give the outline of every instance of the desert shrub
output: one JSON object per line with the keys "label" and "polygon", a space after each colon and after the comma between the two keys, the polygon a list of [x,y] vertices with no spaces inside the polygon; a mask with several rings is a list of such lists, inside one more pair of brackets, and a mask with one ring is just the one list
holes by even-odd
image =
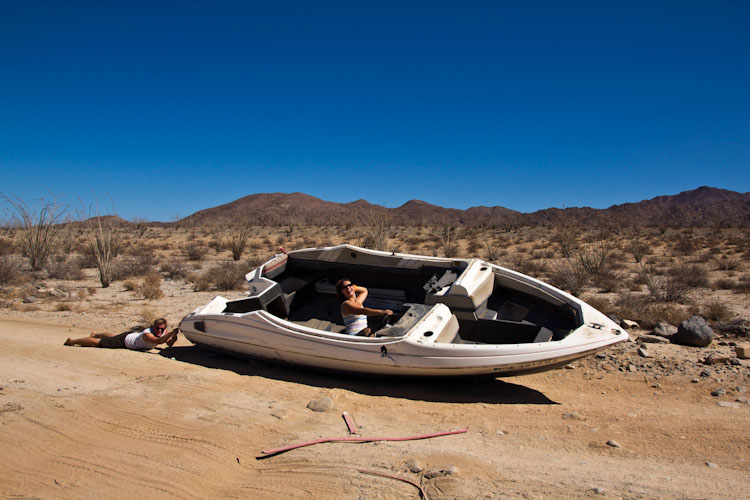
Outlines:
{"label": "desert shrub", "polygon": [[194,274],[189,276],[188,278],[193,284],[193,290],[196,292],[206,291],[210,289],[212,284],[211,276],[206,273],[201,274]]}
{"label": "desert shrub", "polygon": [[708,273],[703,266],[694,264],[695,265],[680,265],[669,270],[668,274],[670,278],[691,287],[707,287],[709,283],[708,277]]}
{"label": "desert shrub", "polygon": [[21,277],[19,260],[14,257],[9,255],[0,255],[0,285],[8,285],[13,284],[19,281]]}
{"label": "desert shrub", "polygon": [[372,211],[368,216],[365,222],[360,239],[360,246],[371,249],[380,250],[387,250],[389,240],[392,236],[392,226],[390,217],[385,213]]}
{"label": "desert shrub", "polygon": [[484,257],[486,261],[491,262],[496,262],[501,256],[501,251],[500,245],[495,242],[485,241],[485,248]]}
{"label": "desert shrub", "polygon": [[164,261],[160,264],[160,271],[166,274],[168,278],[173,280],[178,279],[183,279],[188,275],[188,270],[185,261],[181,259],[168,259],[170,260]]}
{"label": "desert shrub", "polygon": [[562,289],[575,296],[580,296],[583,290],[590,280],[590,274],[581,266],[575,261],[568,259],[555,265],[549,278],[551,283],[558,288]]}
{"label": "desert shrub", "polygon": [[11,239],[5,238],[0,238],[0,256],[9,255],[13,254],[16,250],[15,245]]}
{"label": "desert shrub", "polygon": [[583,300],[588,304],[604,314],[615,314],[616,312],[614,305],[608,299],[598,296],[588,296]]}
{"label": "desert shrub", "polygon": [[725,321],[731,317],[731,311],[726,304],[718,300],[711,300],[691,310],[691,314],[696,314],[702,316],[707,319],[713,321]]}
{"label": "desert shrub", "polygon": [[156,300],[164,296],[161,286],[162,278],[158,273],[153,272],[145,276],[135,292],[147,300]]}
{"label": "desert shrub", "polygon": [[134,291],[138,289],[139,285],[137,281],[132,279],[128,279],[123,282],[123,286],[126,291]]}
{"label": "desert shrub", "polygon": [[96,217],[89,218],[88,225],[85,235],[87,240],[89,251],[95,258],[95,266],[99,275],[100,282],[103,288],[107,288],[115,278],[115,260],[120,250],[122,242],[122,231],[120,225],[110,220],[97,215]]}
{"label": "desert shrub", "polygon": [[83,279],[83,272],[80,264],[80,260],[76,259],[70,259],[65,255],[55,254],[45,266],[45,268],[49,277],[54,279],[73,280],[79,280]]}
{"label": "desert shrub", "polygon": [[204,291],[213,288],[217,290],[234,290],[243,288],[245,283],[244,276],[249,270],[245,264],[240,262],[223,262],[201,274],[194,275],[190,278],[194,285],[194,291]]}
{"label": "desert shrub", "polygon": [[740,269],[741,264],[740,260],[736,258],[729,258],[726,256],[721,257],[723,258],[715,260],[716,269],[722,271],[732,271]]}
{"label": "desert shrub", "polygon": [[143,276],[151,272],[156,258],[151,254],[144,254],[135,256],[122,256],[115,261],[111,273],[112,279],[122,280],[127,278]]}
{"label": "desert shrub", "polygon": [[22,255],[27,258],[32,269],[36,271],[41,270],[54,249],[67,226],[63,220],[67,211],[67,207],[59,204],[54,200],[50,201],[41,200],[41,207],[37,209],[30,209],[21,199],[2,196],[9,203],[15,212],[15,222],[18,226],[20,233],[20,239],[19,243]]}
{"label": "desert shrub", "polygon": [[200,243],[193,241],[189,241],[182,248],[185,255],[188,260],[193,261],[202,261],[205,257],[208,252],[208,248]]}
{"label": "desert shrub", "polygon": [[632,254],[636,263],[641,263],[645,256],[649,255],[650,251],[650,246],[646,242],[642,241],[632,241],[626,245],[625,250],[631,254]]}
{"label": "desert shrub", "polygon": [[711,288],[715,290],[731,290],[736,288],[738,284],[738,281],[728,278],[721,278],[716,280],[711,284]]}
{"label": "desert shrub", "polygon": [[694,253],[697,248],[696,242],[692,236],[688,236],[680,238],[673,248],[676,253],[683,255],[688,255]]}
{"label": "desert shrub", "polygon": [[227,239],[227,245],[232,253],[233,260],[238,261],[244,252],[250,235],[250,230],[246,227],[236,227],[232,228]]}
{"label": "desert shrub", "polygon": [[637,294],[629,293],[625,293],[617,297],[615,310],[618,315],[624,318],[641,322],[647,317],[649,312],[653,305],[647,298]]}

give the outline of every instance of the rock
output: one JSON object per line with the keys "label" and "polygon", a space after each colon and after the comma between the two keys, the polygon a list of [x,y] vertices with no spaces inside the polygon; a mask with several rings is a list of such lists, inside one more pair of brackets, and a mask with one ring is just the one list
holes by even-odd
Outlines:
{"label": "rock", "polygon": [[711,393],[711,395],[715,397],[727,395],[727,391],[726,390],[722,388],[720,388],[713,390]]}
{"label": "rock", "polygon": [[705,462],[705,465],[709,467],[714,468],[718,466],[715,463],[709,462],[707,462],[709,461]]}
{"label": "rock", "polygon": [[676,334],[671,337],[672,342],[682,345],[701,347],[706,347],[713,341],[714,335],[713,331],[701,316],[692,316],[681,323]]}
{"label": "rock", "polygon": [[598,359],[605,359],[607,358],[607,354],[603,352],[600,352],[595,355],[595,357]]}
{"label": "rock", "polygon": [[421,466],[417,461],[413,459],[409,459],[408,461],[407,459],[406,465],[409,471],[413,473],[417,473],[422,472],[423,468]]}
{"label": "rock", "polygon": [[715,353],[712,353],[703,360],[703,363],[708,365],[721,364],[727,364],[729,361],[729,357],[720,355]]}
{"label": "rock", "polygon": [[569,412],[571,413],[567,413],[562,416],[563,420],[564,419],[585,420],[586,419],[576,412]]}
{"label": "rock", "polygon": [[669,339],[664,337],[653,335],[642,335],[637,338],[637,341],[645,343],[662,343],[666,344],[671,343]]}
{"label": "rock", "polygon": [[735,366],[742,366],[742,362],[737,358],[730,358],[728,362],[730,365]]}
{"label": "rock", "polygon": [[741,403],[749,404],[748,403],[749,399],[743,396],[739,396],[734,400]]}
{"label": "rock", "polygon": [[307,408],[313,411],[318,412],[325,412],[333,407],[333,402],[331,398],[327,396],[317,400],[313,400],[308,403]]}
{"label": "rock", "polygon": [[619,443],[614,440],[608,440],[606,443],[608,446],[616,448],[620,448],[621,446]]}
{"label": "rock", "polygon": [[738,345],[734,347],[734,350],[736,355],[738,359],[750,359],[750,345],[742,344],[744,345]]}
{"label": "rock", "polygon": [[25,303],[30,303],[32,304],[38,302],[40,299],[38,297],[32,296],[27,296],[23,298],[22,302]]}
{"label": "rock", "polygon": [[712,375],[712,370],[708,368],[705,368],[701,371],[700,376],[703,377],[708,377]]}
{"label": "rock", "polygon": [[604,495],[606,492],[606,488],[600,487],[595,487],[594,489],[593,487],[593,492],[598,495]]}
{"label": "rock", "polygon": [[637,371],[637,368],[635,364],[633,363],[629,363],[627,367],[627,369],[629,372],[633,372]]}
{"label": "rock", "polygon": [[717,404],[718,406],[725,407],[740,408],[742,406],[738,403],[728,402],[722,401],[717,402]]}
{"label": "rock", "polygon": [[47,293],[52,296],[57,297],[64,297],[68,295],[64,292],[60,290],[55,288],[50,288]]}
{"label": "rock", "polygon": [[495,431],[495,434],[498,435],[503,435],[507,434],[503,431],[498,429],[498,430]]}
{"label": "rock", "polygon": [[639,356],[646,358],[652,358],[655,356],[654,355],[648,352],[648,350],[642,347],[639,347],[637,351]]}
{"label": "rock", "polygon": [[[739,393],[743,393],[747,392],[747,388],[744,386],[743,386],[740,385],[735,388],[735,391]],[[3,389],[1,388],[0,388],[1,391]]]}
{"label": "rock", "polygon": [[639,328],[639,324],[636,322],[631,320],[623,319],[619,323],[622,328],[623,328],[627,330],[635,328]]}
{"label": "rock", "polygon": [[452,465],[446,468],[442,469],[434,468],[429,470],[424,473],[424,479],[433,479],[439,477],[450,475],[458,473],[458,469]]}
{"label": "rock", "polygon": [[678,328],[666,322],[659,321],[651,334],[654,335],[668,338],[678,332]]}

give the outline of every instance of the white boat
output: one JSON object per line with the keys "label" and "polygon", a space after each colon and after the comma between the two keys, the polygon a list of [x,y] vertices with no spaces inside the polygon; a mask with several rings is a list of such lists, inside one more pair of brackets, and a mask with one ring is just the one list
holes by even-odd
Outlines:
{"label": "white boat", "polygon": [[[179,326],[186,337],[195,344],[238,355],[331,370],[369,374],[423,376],[518,375],[557,368],[629,338],[626,332],[603,314],[577,298],[536,279],[477,259],[453,259],[376,251],[348,245],[306,249],[279,254],[246,275],[250,289],[248,297],[230,301],[220,296],[186,316]],[[366,307],[394,310],[390,324],[382,324],[382,318],[368,317],[374,337],[346,335],[334,283],[343,277],[369,290]]]}

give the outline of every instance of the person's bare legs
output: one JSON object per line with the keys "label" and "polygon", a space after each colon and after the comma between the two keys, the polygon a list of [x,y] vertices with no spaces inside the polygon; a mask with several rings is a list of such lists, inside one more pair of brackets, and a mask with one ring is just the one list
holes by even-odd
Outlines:
{"label": "person's bare legs", "polygon": [[76,345],[87,347],[97,347],[101,339],[93,337],[89,336],[90,337],[85,337],[77,339],[72,339],[68,338],[63,345],[69,346]]}
{"label": "person's bare legs", "polygon": [[99,338],[112,337],[116,335],[117,334],[106,332],[97,333],[93,330],[90,335],[90,337],[95,338]]}

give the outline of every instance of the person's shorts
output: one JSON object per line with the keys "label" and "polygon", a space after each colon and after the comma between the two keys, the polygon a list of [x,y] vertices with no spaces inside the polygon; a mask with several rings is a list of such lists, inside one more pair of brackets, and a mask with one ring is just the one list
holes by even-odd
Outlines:
{"label": "person's shorts", "polygon": [[125,337],[130,334],[130,332],[126,332],[112,337],[105,337],[101,338],[99,342],[98,347],[103,348],[126,348]]}

